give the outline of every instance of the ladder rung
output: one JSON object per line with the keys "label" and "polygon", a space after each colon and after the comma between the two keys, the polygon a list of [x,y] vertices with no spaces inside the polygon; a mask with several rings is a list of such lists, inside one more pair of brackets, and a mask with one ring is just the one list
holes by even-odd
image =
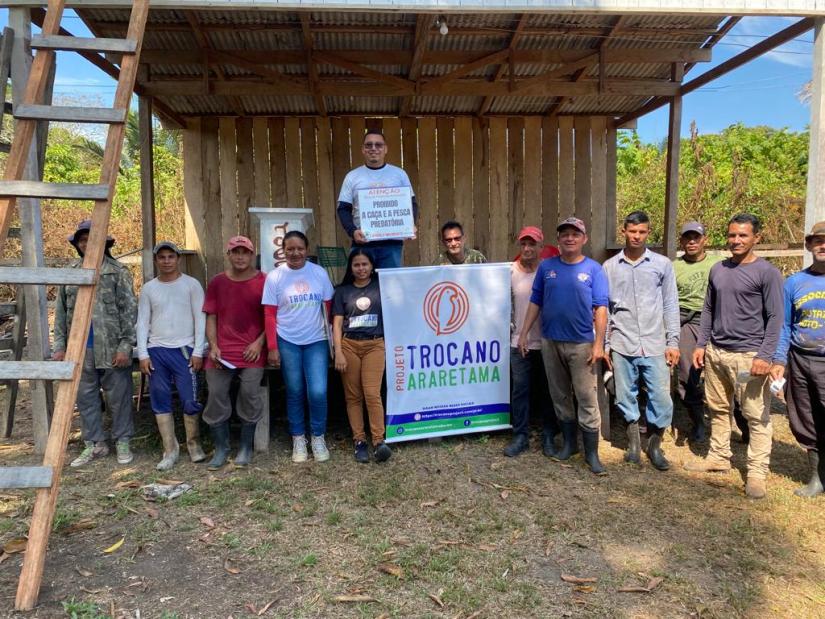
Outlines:
{"label": "ladder rung", "polygon": [[101,185],[66,183],[49,183],[34,181],[13,180],[15,181],[0,181],[0,197],[17,197],[63,199],[76,200],[107,200],[109,193],[109,185]]}
{"label": "ladder rung", "polygon": [[125,109],[121,109],[90,107],[78,107],[60,106],[19,104],[14,111],[14,116],[19,119],[42,120],[60,122],[99,123],[125,123],[127,113]]}
{"label": "ladder rung", "polygon": [[34,267],[0,267],[0,283],[13,284],[54,285],[92,285],[95,281],[96,272],[94,269],[74,268]]}
{"label": "ladder rung", "polygon": [[5,303],[0,303],[0,317],[14,316],[17,312],[17,306],[16,302],[7,302]]}
{"label": "ladder rung", "polygon": [[7,153],[9,153],[11,145],[9,143],[5,142],[0,142],[0,152]]}
{"label": "ladder rung", "polygon": [[42,49],[109,53],[134,54],[137,47],[135,40],[114,38],[95,38],[55,35],[51,36],[36,36],[31,39],[31,48],[36,49]]}
{"label": "ladder rung", "polygon": [[75,363],[71,361],[6,361],[0,363],[0,380],[71,380],[74,371]]}
{"label": "ladder rung", "polygon": [[0,467],[0,488],[7,489],[38,488],[49,488],[52,484],[53,472],[53,468],[49,466],[40,466],[12,467]]}

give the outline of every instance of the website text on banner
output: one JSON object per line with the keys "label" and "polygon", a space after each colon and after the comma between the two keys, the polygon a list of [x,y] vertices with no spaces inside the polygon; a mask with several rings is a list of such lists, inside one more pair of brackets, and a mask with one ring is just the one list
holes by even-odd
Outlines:
{"label": "website text on banner", "polygon": [[387,269],[380,272],[387,370],[387,398],[386,441],[396,442],[448,435],[505,429],[510,427],[509,342],[510,308],[510,272],[508,264],[475,264],[467,265]]}
{"label": "website text on banner", "polygon": [[386,240],[400,240],[413,238],[415,234],[412,203],[411,187],[376,187],[367,189],[358,190],[358,200],[360,215],[361,228],[368,242]]}

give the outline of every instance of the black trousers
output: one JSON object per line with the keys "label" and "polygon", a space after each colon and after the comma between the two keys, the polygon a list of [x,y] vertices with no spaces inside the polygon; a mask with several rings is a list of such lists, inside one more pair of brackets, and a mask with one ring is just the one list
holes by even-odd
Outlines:
{"label": "black trousers", "polygon": [[527,357],[522,357],[517,348],[511,348],[511,421],[514,434],[521,434],[528,435],[529,415],[531,409],[541,415],[543,431],[553,436],[559,432],[559,428],[551,397],[549,392],[541,350],[529,350]]}
{"label": "black trousers", "polygon": [[798,442],[807,450],[825,451],[825,357],[802,354],[792,348],[789,353],[787,372],[786,399],[791,430]]}

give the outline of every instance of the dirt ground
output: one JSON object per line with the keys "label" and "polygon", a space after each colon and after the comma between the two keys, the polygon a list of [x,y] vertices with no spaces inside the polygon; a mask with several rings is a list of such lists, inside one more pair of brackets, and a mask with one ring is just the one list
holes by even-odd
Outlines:
{"label": "dirt ground", "polygon": [[[118,466],[112,456],[82,469],[65,469],[38,608],[26,614],[12,611],[22,554],[8,554],[0,564],[0,615],[11,617],[225,618],[268,617],[721,617],[825,617],[825,498],[802,500],[791,493],[806,477],[805,454],[794,442],[783,414],[774,415],[774,443],[768,499],[754,503],[743,496],[744,444],[734,444],[736,471],[730,474],[688,474],[680,465],[694,456],[682,439],[683,414],[676,413],[680,431],[664,445],[674,467],[666,473],[622,463],[621,424],[616,424],[614,447],[602,442],[601,455],[610,472],[604,479],[591,475],[578,455],[566,465],[541,456],[538,436],[532,437],[531,452],[513,460],[501,456],[508,434],[479,435],[399,445],[389,463],[362,465],[353,461],[343,411],[331,419],[331,462],[292,465],[283,418],[275,417],[271,452],[257,455],[251,468],[212,472],[185,459],[163,476],[153,469],[161,452],[150,414],[141,412],[133,446],[138,456],[130,466]],[[0,496],[0,545],[27,534],[33,491],[1,491]],[[22,399],[13,438],[0,441],[0,460],[7,465],[33,464],[26,398]],[[190,482],[194,490],[166,503],[144,501],[140,486],[160,479]],[[79,452],[79,431],[74,431],[67,462]]]}

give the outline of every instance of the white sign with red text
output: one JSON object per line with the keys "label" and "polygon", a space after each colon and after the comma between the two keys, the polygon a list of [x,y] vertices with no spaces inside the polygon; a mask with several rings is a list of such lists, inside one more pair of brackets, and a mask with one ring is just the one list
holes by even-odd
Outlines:
{"label": "white sign with red text", "polygon": [[410,187],[375,187],[367,189],[358,190],[358,204],[360,219],[360,227],[368,242],[384,240],[400,240],[414,238],[415,234],[412,201],[412,191]]}

